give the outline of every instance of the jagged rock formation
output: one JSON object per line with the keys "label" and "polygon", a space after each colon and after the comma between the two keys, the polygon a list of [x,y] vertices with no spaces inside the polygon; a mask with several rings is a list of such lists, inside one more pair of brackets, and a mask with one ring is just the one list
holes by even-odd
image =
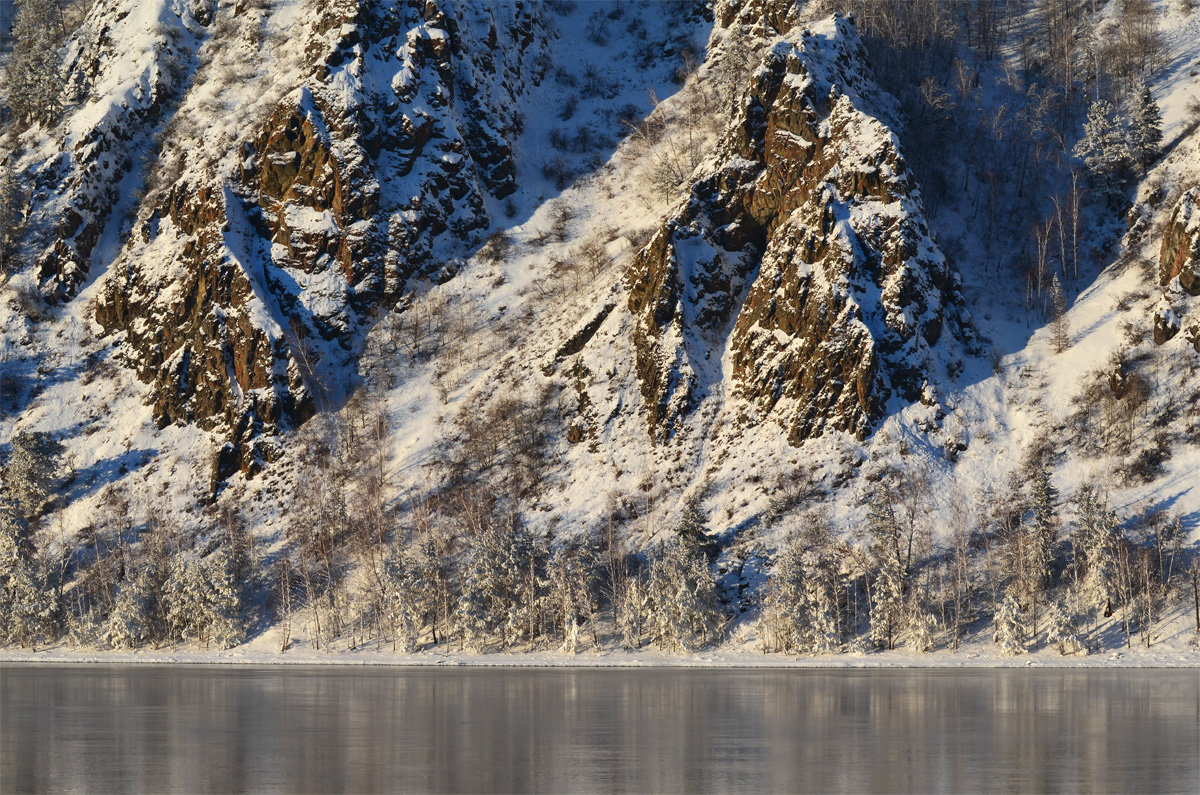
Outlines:
{"label": "jagged rock formation", "polygon": [[[544,76],[547,28],[538,3],[484,4],[451,0],[296,3],[286,34],[293,45],[277,57],[261,38],[282,35],[265,11],[255,4],[157,3],[131,16],[127,0],[98,2],[73,45],[72,84],[104,89],[111,112],[89,127],[82,110],[67,126],[86,130],[67,161],[77,183],[61,200],[80,211],[66,216],[40,268],[47,291],[67,297],[84,281],[97,242],[106,228],[134,225],[96,304],[96,320],[108,331],[126,334],[126,357],[153,389],[154,413],[159,423],[191,422],[230,433],[217,475],[255,471],[276,452],[259,435],[300,422],[324,401],[339,399],[365,323],[401,296],[411,277],[441,272],[455,255],[479,244],[491,223],[487,202],[502,200],[516,188],[512,146],[522,127],[518,98]],[[145,23],[145,15],[157,16],[162,40],[135,69],[116,54],[122,24]],[[141,207],[119,201],[136,175],[136,154],[151,164]],[[263,58],[277,58],[257,70],[230,44],[244,40]],[[231,131],[207,133],[216,101],[224,102],[220,117],[237,120]],[[259,84],[241,85],[241,75],[258,75]],[[106,71],[125,70],[104,82]]]}
{"label": "jagged rock formation", "polygon": [[[715,163],[694,185],[686,205],[664,225],[636,259],[628,273],[629,309],[636,317],[637,370],[653,436],[668,439],[693,407],[700,360],[728,345],[735,390],[758,415],[778,422],[794,444],[836,428],[862,437],[882,415],[891,395],[911,402],[931,395],[925,386],[961,366],[960,348],[974,339],[956,275],[929,235],[915,182],[900,153],[891,106],[867,72],[861,43],[850,19],[833,18],[810,30],[791,29],[770,47],[748,90],[741,96]],[[758,25],[766,17],[747,9]]]}
{"label": "jagged rock formation", "polygon": [[1184,194],[1174,208],[1164,234],[1161,247],[1159,271],[1160,283],[1165,287],[1177,278],[1181,288],[1193,296],[1200,295],[1200,263],[1196,262],[1200,254],[1200,188],[1193,188]]}
{"label": "jagged rock formation", "polygon": [[209,33],[217,0],[192,0],[186,4],[154,0],[130,8],[127,0],[99,0],[67,48],[65,100],[76,108],[61,127],[60,156],[43,162],[26,177],[36,185],[31,200],[31,228],[53,230],[48,240],[37,243],[37,274],[46,295],[62,299],[71,296],[88,277],[96,248],[106,233],[116,238],[128,231],[128,224],[136,208],[135,186],[141,178],[139,171],[155,156],[154,132],[168,123],[196,65],[196,52]]}
{"label": "jagged rock formation", "polygon": [[1186,298],[1200,296],[1200,203],[1200,188],[1191,188],[1179,199],[1172,212],[1164,233],[1160,251],[1159,270],[1160,285],[1166,289],[1165,305],[1156,312],[1154,319],[1154,340],[1161,345],[1175,337],[1186,324],[1186,337],[1200,353],[1200,323],[1185,323],[1172,305],[1187,303]]}

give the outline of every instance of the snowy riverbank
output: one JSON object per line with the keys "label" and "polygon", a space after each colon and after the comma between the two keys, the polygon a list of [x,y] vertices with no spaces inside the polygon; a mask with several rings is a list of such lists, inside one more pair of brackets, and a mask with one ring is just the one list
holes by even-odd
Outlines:
{"label": "snowy riverbank", "polygon": [[1162,643],[1148,649],[1136,646],[1089,655],[1061,655],[1053,648],[1015,656],[1005,656],[983,644],[966,645],[957,652],[946,651],[921,654],[900,650],[893,651],[803,656],[764,654],[747,648],[719,649],[689,654],[671,654],[653,650],[630,651],[622,650],[585,651],[573,655],[555,651],[511,652],[487,654],[450,653],[439,650],[404,655],[376,649],[322,651],[296,647],[284,653],[252,645],[228,650],[163,649],[128,652],[72,649],[61,645],[37,651],[0,649],[0,664],[199,665],[311,665],[429,667],[447,666],[570,668],[636,668],[640,667],[873,669],[940,668],[1200,668],[1200,649],[1183,643]]}

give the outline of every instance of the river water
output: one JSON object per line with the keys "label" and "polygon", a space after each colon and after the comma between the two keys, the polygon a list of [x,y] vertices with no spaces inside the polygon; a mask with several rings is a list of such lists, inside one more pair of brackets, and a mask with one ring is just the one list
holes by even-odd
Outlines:
{"label": "river water", "polygon": [[968,792],[1200,792],[1200,674],[1195,670],[1017,670],[923,671],[478,669],[165,667],[80,667],[7,665],[0,669],[0,791],[297,792],[698,792]]}

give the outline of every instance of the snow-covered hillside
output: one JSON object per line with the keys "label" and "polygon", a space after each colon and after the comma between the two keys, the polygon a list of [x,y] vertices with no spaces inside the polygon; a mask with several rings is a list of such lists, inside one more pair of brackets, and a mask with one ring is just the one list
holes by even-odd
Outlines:
{"label": "snow-covered hillside", "polygon": [[[603,643],[688,648],[700,642],[763,643],[789,549],[799,550],[798,601],[831,615],[822,639],[784,648],[852,649],[880,643],[943,648],[998,632],[1005,609],[1019,610],[1030,650],[1053,643],[1055,605],[1096,649],[1118,641],[1116,626],[1185,648],[1187,568],[1200,543],[1200,323],[1197,100],[1200,96],[1200,11],[1159,0],[1161,51],[1144,76],[1163,117],[1163,146],[1144,173],[1103,183],[1070,154],[1094,93],[1118,91],[1081,69],[1071,100],[1043,90],[1055,74],[1051,55],[1031,65],[1044,22],[1037,2],[1010,19],[992,54],[961,30],[929,44],[928,79],[906,95],[882,66],[928,67],[879,33],[883,2],[439,2],[99,0],[62,46],[66,75],[58,124],[2,122],[0,154],[27,200],[0,311],[0,442],[38,431],[62,443],[62,472],[11,553],[57,594],[40,627],[94,646],[216,639],[166,618],[191,560],[215,594],[232,571],[244,633],[344,647],[405,634],[418,646]],[[1099,51],[1128,12],[1117,0],[1075,14],[1080,52]],[[1119,563],[1102,583],[1084,542],[1093,492],[1119,530],[1105,546]],[[504,588],[470,584],[488,556],[508,563]],[[664,619],[666,603],[691,599],[707,604]],[[1064,286],[1066,314],[1053,307],[1051,282]]]}

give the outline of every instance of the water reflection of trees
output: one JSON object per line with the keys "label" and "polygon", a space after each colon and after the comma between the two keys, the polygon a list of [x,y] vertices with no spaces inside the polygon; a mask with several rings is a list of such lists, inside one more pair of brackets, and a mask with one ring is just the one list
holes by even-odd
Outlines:
{"label": "water reflection of trees", "polygon": [[1200,688],[1192,671],[889,671],[473,670],[235,670],[156,668],[66,670],[18,668],[4,671],[0,715],[0,791],[36,790],[391,791],[944,791],[1003,790],[1138,791],[1179,789],[1195,773]]}

